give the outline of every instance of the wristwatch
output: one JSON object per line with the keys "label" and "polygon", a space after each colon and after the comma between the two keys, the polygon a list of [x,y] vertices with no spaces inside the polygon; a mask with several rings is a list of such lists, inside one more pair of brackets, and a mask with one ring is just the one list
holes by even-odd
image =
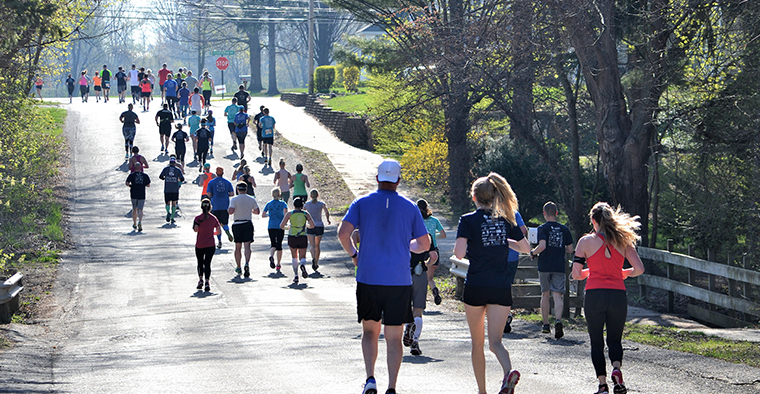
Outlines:
{"label": "wristwatch", "polygon": [[351,257],[351,259],[353,259],[357,257],[358,255],[358,249]]}

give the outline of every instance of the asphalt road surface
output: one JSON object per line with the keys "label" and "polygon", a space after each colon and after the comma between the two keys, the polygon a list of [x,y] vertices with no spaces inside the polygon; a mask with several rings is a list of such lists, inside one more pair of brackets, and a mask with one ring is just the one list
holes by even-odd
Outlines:
{"label": "asphalt road surface", "polygon": [[[268,265],[268,242],[265,219],[256,218],[251,279],[236,277],[230,242],[214,256],[210,294],[194,290],[197,281],[192,218],[199,213],[200,188],[190,182],[182,186],[180,200],[181,214],[175,226],[166,223],[160,172],[169,158],[160,154],[157,128],[152,120],[160,102],[157,98],[150,113],[140,113],[136,143],[149,161],[153,184],[148,190],[142,234],[132,231],[121,125],[116,118],[127,106],[113,102],[64,105],[70,112],[65,126],[71,149],[70,185],[71,231],[77,247],[64,255],[55,289],[56,309],[51,318],[25,331],[18,346],[1,356],[0,392],[146,393],[360,393],[365,379],[360,344],[361,326],[356,321],[353,271],[335,236],[337,220],[326,231],[321,269],[293,287],[287,249],[283,261],[283,275],[275,275]],[[746,394],[760,392],[760,369],[625,342],[624,374],[631,393],[693,394],[698,393]],[[512,333],[503,336],[514,366],[523,374],[515,392],[591,394],[596,388],[586,332],[568,331],[563,341],[541,334],[538,326],[517,320]],[[469,335],[463,313],[429,304],[421,340],[422,357],[405,354],[397,389],[399,393],[477,393],[471,368]],[[236,160],[218,103],[214,110],[220,121],[212,166],[223,165],[228,180]],[[252,166],[258,185],[256,193],[261,208],[268,200],[273,175],[259,163]],[[489,392],[497,392],[502,376],[495,357],[487,352]],[[386,387],[385,345],[381,343],[376,375],[381,394]],[[185,174],[191,182],[197,173],[197,164],[189,163]],[[288,153],[275,149],[275,158]],[[288,113],[272,113],[275,118]]]}

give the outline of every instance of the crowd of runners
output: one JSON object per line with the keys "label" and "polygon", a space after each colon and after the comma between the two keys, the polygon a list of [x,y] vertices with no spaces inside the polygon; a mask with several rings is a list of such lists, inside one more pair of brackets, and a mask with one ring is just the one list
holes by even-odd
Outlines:
{"label": "crowd of runners", "polygon": [[[615,394],[627,393],[621,372],[622,352],[621,339],[627,304],[623,280],[644,272],[636,251],[638,220],[604,203],[596,204],[589,215],[595,231],[580,239],[575,249],[568,229],[555,221],[559,212],[555,203],[546,202],[543,212],[546,223],[538,228],[538,245],[532,250],[526,238],[527,229],[518,211],[517,198],[506,179],[493,173],[474,182],[470,191],[476,210],[460,217],[453,254],[459,259],[467,257],[470,263],[462,298],[472,341],[472,363],[479,393],[486,393],[484,348],[487,329],[490,350],[494,353],[504,372],[500,394],[512,394],[520,378],[502,341],[502,332],[511,332],[511,287],[516,275],[519,252],[538,259],[542,302],[543,333],[551,333],[549,299],[555,299],[555,339],[564,337],[562,295],[566,291],[565,254],[574,252],[572,279],[587,280],[585,310],[591,342],[592,361],[599,380],[598,394],[609,393],[604,352],[606,331]],[[263,105],[254,117],[247,114],[251,98],[242,85],[223,111],[233,143],[231,149],[238,152],[239,162],[227,179],[223,165],[211,169],[216,121],[210,103],[213,80],[205,70],[200,81],[188,70],[171,71],[164,64],[158,73],[162,105],[154,117],[161,144],[161,155],[169,155],[168,164],[157,177],[164,182],[165,220],[173,226],[179,211],[179,192],[185,181],[187,144],[192,141],[193,159],[200,173],[197,182],[201,213],[193,218],[198,280],[196,289],[210,292],[211,262],[224,237],[234,245],[235,274],[247,278],[251,275],[251,244],[254,240],[253,215],[268,219],[269,267],[281,276],[283,245],[287,232],[294,286],[308,277],[307,255],[310,251],[312,271],[319,269],[321,239],[331,222],[329,210],[300,163],[291,174],[283,157],[271,177],[271,197],[261,209],[254,191],[258,185],[244,156],[249,128],[255,127],[259,153],[265,167],[272,167],[275,120]],[[353,201],[338,228],[338,239],[356,267],[358,321],[363,325],[362,346],[367,377],[362,394],[377,394],[377,383],[374,376],[378,340],[384,325],[389,377],[387,394],[394,394],[404,346],[409,347],[411,355],[421,355],[420,342],[428,290],[436,305],[442,302],[433,277],[440,255],[437,240],[448,236],[424,199],[415,203],[396,193],[402,167],[396,160],[384,160],[377,169],[378,190]],[[141,232],[146,189],[150,185],[149,164],[133,143],[140,119],[133,106],[142,104],[144,113],[149,110],[152,89],[142,90],[151,81],[152,71],[133,67],[125,74],[120,67],[114,78],[127,82],[134,71],[133,101],[120,116],[124,140],[132,207],[133,231]],[[96,100],[108,101],[108,91],[103,78],[111,76],[104,65]],[[119,81],[120,104],[126,90]],[[81,88],[83,102],[87,101],[87,89]],[[80,81],[90,83],[85,70]],[[622,268],[626,258],[633,268]]]}

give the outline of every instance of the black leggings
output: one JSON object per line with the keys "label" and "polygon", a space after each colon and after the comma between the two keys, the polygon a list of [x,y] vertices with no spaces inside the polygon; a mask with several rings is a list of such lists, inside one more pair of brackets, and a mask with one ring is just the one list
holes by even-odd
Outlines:
{"label": "black leggings", "polygon": [[198,159],[199,165],[202,169],[204,163],[206,163],[208,152],[208,148],[207,148],[204,150],[198,149],[197,153],[198,155]]}
{"label": "black leggings", "polygon": [[607,345],[611,362],[622,361],[623,354],[622,341],[623,330],[627,315],[627,296],[625,290],[602,289],[592,289],[585,292],[584,308],[591,345],[591,357],[597,376],[607,376],[606,369],[606,362],[604,356],[604,329],[606,324],[607,334]]}
{"label": "black leggings", "polygon": [[214,255],[215,251],[215,246],[204,248],[200,248],[196,247],[195,249],[197,260],[197,271],[199,277],[204,276],[206,281],[208,281],[210,277],[211,269],[211,261]]}

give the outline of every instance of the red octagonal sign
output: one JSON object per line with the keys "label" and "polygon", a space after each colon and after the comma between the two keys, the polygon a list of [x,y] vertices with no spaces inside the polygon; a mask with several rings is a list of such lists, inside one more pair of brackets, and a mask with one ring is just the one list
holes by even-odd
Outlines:
{"label": "red octagonal sign", "polygon": [[227,58],[225,57],[219,57],[216,61],[216,66],[218,69],[223,71],[227,69],[229,65],[229,62]]}

